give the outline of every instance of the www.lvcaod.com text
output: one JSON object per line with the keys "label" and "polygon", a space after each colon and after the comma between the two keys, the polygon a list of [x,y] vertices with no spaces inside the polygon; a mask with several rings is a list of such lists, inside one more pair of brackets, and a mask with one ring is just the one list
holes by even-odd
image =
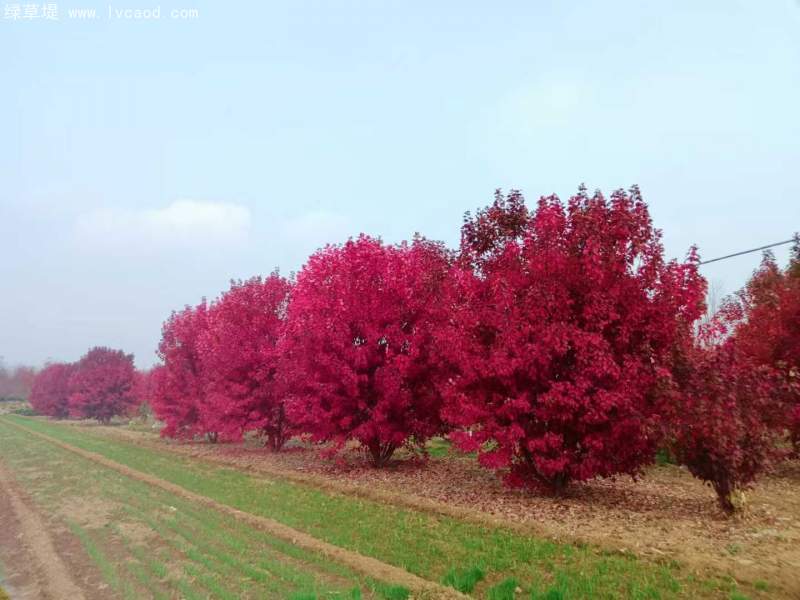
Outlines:
{"label": "www.lvcaod.com text", "polygon": [[90,7],[62,7],[55,3],[34,4],[30,3],[5,3],[3,14],[4,20],[21,22],[42,21],[83,20],[87,21],[104,19],[108,20],[133,21],[186,20],[197,20],[200,15],[198,8],[163,8],[159,5],[150,7],[124,7],[109,5],[104,8]]}

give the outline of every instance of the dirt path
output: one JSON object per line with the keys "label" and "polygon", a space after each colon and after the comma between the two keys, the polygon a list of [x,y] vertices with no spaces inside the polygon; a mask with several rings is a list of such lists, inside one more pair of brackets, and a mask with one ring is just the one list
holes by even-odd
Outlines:
{"label": "dirt path", "polygon": [[[463,599],[468,597],[450,588],[424,579],[397,567],[317,539],[303,532],[294,529],[274,520],[244,512],[166,481],[123,465],[96,453],[84,450],[10,421],[4,422],[31,435],[130,477],[233,517],[265,532],[307,550],[321,554],[336,562],[368,576],[390,584],[403,586],[414,592],[416,598]],[[82,595],[78,596],[62,595],[55,598],[84,599]]]}
{"label": "dirt path", "polygon": [[[15,599],[26,600],[38,598],[42,595],[33,562],[29,557],[27,549],[21,544],[22,534],[20,524],[12,506],[7,484],[3,483],[0,487],[0,565],[2,569],[3,577],[0,583],[8,594],[13,594]],[[4,596],[0,593],[0,599],[6,600]]]}
{"label": "dirt path", "polygon": [[[46,525],[39,516],[27,503],[8,469],[0,461],[0,544],[3,548],[4,562],[9,569],[14,569],[14,576],[10,582],[15,598],[24,599],[31,598],[53,600],[86,600],[84,593],[71,577],[68,569],[57,552]],[[18,552],[21,546],[24,552]]]}

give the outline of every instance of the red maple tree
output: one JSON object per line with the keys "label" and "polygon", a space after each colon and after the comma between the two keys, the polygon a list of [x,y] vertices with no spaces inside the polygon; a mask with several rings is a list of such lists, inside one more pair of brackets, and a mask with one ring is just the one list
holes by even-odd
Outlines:
{"label": "red maple tree", "polygon": [[334,451],[350,440],[357,440],[374,466],[384,465],[399,447],[423,448],[426,440],[444,429],[439,413],[441,398],[434,384],[438,370],[433,330],[443,315],[440,293],[448,272],[449,256],[441,245],[419,238],[409,244],[385,245],[379,240],[363,235],[340,246],[328,246],[313,255],[298,276],[289,307],[286,333],[283,345],[283,370],[291,396],[290,417],[316,440],[333,442]]}
{"label": "red maple tree", "polygon": [[163,370],[163,365],[158,364],[149,369],[136,371],[134,385],[134,392],[139,408],[139,416],[144,417],[152,416],[152,406],[158,383],[159,371]]}
{"label": "red maple tree", "polygon": [[725,301],[713,325],[717,328],[712,332],[721,337],[727,336],[726,342],[737,346],[738,351],[759,365],[766,365],[778,370],[786,379],[784,389],[787,393],[776,396],[775,401],[782,400],[786,410],[784,425],[788,429],[796,452],[800,452],[800,237],[792,250],[789,263],[785,269],[780,268],[771,253],[766,252],[761,264],[744,288]]}
{"label": "red maple tree", "polygon": [[505,471],[508,484],[561,490],[569,481],[619,474],[638,474],[643,465],[651,461],[658,441],[657,390],[668,377],[671,352],[676,339],[690,335],[691,325],[702,313],[705,282],[697,271],[697,257],[693,249],[685,263],[665,262],[659,232],[653,228],[647,208],[637,188],[613,193],[609,200],[598,192],[590,197],[583,188],[564,205],[556,196],[541,198],[535,211],[528,210],[520,193],[498,194],[490,207],[464,219],[459,265],[453,277],[452,314],[440,333],[440,345],[458,371],[443,387],[446,398],[445,417],[458,430],[450,436],[465,450],[478,451],[481,465]]}
{"label": "red maple tree", "polygon": [[46,366],[35,375],[31,389],[29,400],[32,407],[39,414],[59,419],[67,418],[69,414],[70,379],[75,369],[74,365],[70,363],[53,363]]}
{"label": "red maple tree", "polygon": [[264,279],[256,277],[243,282],[233,282],[230,289],[209,306],[206,327],[198,342],[199,352],[205,375],[209,426],[227,440],[239,440],[245,431],[258,431],[265,435],[268,447],[276,451],[282,447],[292,432],[286,416],[283,393],[277,376],[279,360],[278,342],[283,334],[290,283],[276,272]]}
{"label": "red maple tree", "polygon": [[199,340],[207,326],[207,307],[204,301],[195,307],[187,307],[178,312],[174,312],[162,327],[162,336],[157,353],[163,362],[163,367],[155,371],[154,376],[152,402],[153,414],[165,424],[161,431],[161,436],[189,439],[205,434],[211,441],[216,441],[217,433],[210,424],[212,420],[205,399],[205,374],[200,355]]}
{"label": "red maple tree", "polygon": [[151,404],[153,395],[155,379],[154,372],[162,366],[157,364],[157,366],[147,370],[137,370],[135,374],[134,383],[134,393],[137,399],[140,404]]}
{"label": "red maple tree", "polygon": [[735,343],[717,343],[709,345],[694,344],[676,360],[674,368],[676,392],[664,415],[668,430],[669,447],[678,464],[685,465],[694,476],[712,486],[717,494],[720,507],[727,513],[735,512],[734,493],[748,489],[760,474],[770,468],[783,454],[778,445],[785,422],[785,413],[780,406],[780,398],[791,391],[782,372],[765,364],[759,364],[740,351]]}
{"label": "red maple tree", "polygon": [[76,364],[69,381],[70,392],[69,399],[69,412],[71,416],[79,418],[93,418],[103,423],[108,423],[112,417],[129,414],[138,404],[134,393],[135,371],[132,355],[126,354],[122,351],[103,347],[96,347],[89,350]]}

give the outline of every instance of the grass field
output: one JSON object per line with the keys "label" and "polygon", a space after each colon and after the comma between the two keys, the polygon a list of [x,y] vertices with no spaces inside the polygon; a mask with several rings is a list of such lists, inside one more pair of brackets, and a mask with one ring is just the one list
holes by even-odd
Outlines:
{"label": "grass field", "polygon": [[264,534],[205,507],[197,506],[75,455],[5,423],[11,421],[246,512],[269,517],[328,542],[402,568],[421,577],[482,598],[660,598],[693,597],[740,598],[758,594],[758,590],[741,590],[730,578],[699,578],[674,562],[662,564],[601,552],[591,547],[557,543],[438,516],[331,493],[275,478],[269,479],[110,439],[58,424],[7,415],[0,420],[0,454],[41,510],[60,520],[79,541],[104,580],[123,598],[149,597],[222,598],[259,597],[292,598],[406,597],[408,592],[366,578]]}

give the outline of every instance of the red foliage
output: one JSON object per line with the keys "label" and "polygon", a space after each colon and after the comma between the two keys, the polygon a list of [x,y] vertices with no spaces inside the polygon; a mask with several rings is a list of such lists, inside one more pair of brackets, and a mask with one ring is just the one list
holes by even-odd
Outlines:
{"label": "red foliage", "polygon": [[[761,264],[745,287],[723,305],[718,316],[712,324],[712,332],[737,347],[738,351],[757,364],[770,366],[783,373],[789,388],[793,390],[800,388],[800,239],[795,245],[789,264],[785,270],[781,270],[770,253],[766,253]],[[784,426],[788,428],[796,450],[800,451],[800,391],[784,396],[786,411]]]}
{"label": "red foliage", "polygon": [[768,469],[781,454],[777,448],[784,417],[778,399],[789,391],[786,380],[780,372],[766,365],[757,365],[738,351],[733,343],[705,347],[695,346],[688,351],[675,369],[678,391],[666,415],[670,430],[671,451],[678,463],[686,466],[694,476],[710,484],[716,491],[721,508],[727,512],[733,512],[735,507],[732,501],[733,492],[748,488],[761,472]]}
{"label": "red foliage", "polygon": [[46,366],[38,373],[34,379],[29,399],[32,408],[39,414],[60,419],[66,418],[69,414],[70,379],[75,369],[74,364],[64,363],[54,363]]}
{"label": "red foliage", "polygon": [[203,302],[196,307],[187,307],[179,312],[174,312],[164,324],[158,352],[164,366],[154,372],[154,389],[152,397],[152,406],[155,417],[166,424],[161,431],[162,436],[190,439],[200,435],[208,435],[212,440],[216,440],[216,431],[208,427],[209,420],[205,402],[205,375],[200,356],[199,341],[207,326],[207,305]]}
{"label": "red foliage", "polygon": [[608,200],[598,193],[590,198],[583,189],[565,205],[554,196],[541,199],[535,212],[529,213],[519,192],[497,196],[493,205],[471,218],[468,214],[462,231],[461,259],[456,274],[451,317],[440,334],[441,345],[459,372],[444,388],[447,399],[445,415],[451,424],[464,429],[451,435],[464,450],[478,450],[480,463],[490,468],[506,469],[508,484],[560,489],[570,481],[625,473],[634,475],[652,459],[658,439],[656,389],[666,377],[675,340],[690,335],[691,323],[702,314],[705,283],[697,271],[697,257],[692,249],[687,263],[664,263],[659,231],[653,229],[646,205],[635,187],[628,193],[617,191]]}
{"label": "red foliage", "polygon": [[449,256],[440,245],[421,239],[397,246],[383,245],[381,241],[363,235],[340,246],[328,246],[312,256],[299,275],[292,296],[283,351],[287,387],[293,394],[289,415],[318,441],[333,441],[336,449],[350,439],[360,442],[374,466],[385,464],[399,446],[421,447],[429,437],[441,433],[440,397],[434,385],[438,369],[433,340],[433,328],[443,316],[440,293],[449,268]]}
{"label": "red foliage", "polygon": [[787,270],[781,271],[770,253],[766,253],[761,265],[744,288],[722,306],[721,314],[741,351],[761,364],[800,368],[800,245],[797,245]]}
{"label": "red foliage", "polygon": [[157,378],[157,371],[164,368],[162,365],[157,365],[148,370],[140,370],[135,372],[134,389],[134,395],[139,406],[146,405],[152,409],[152,403],[156,392]]}
{"label": "red foliage", "polygon": [[283,395],[277,379],[279,358],[277,346],[283,333],[289,292],[292,286],[287,280],[274,273],[265,279],[256,277],[244,282],[233,282],[231,288],[208,308],[207,327],[199,339],[199,352],[206,379],[206,400],[209,418],[208,426],[225,439],[239,440],[245,431],[254,430],[265,434],[270,449],[279,450],[292,433],[286,418]]}
{"label": "red foliage", "polygon": [[91,348],[75,365],[75,369],[69,380],[70,391],[69,404],[69,415],[80,418],[94,418],[107,424],[113,416],[129,414],[137,403],[133,390],[135,375],[133,356],[120,351],[102,347]]}

